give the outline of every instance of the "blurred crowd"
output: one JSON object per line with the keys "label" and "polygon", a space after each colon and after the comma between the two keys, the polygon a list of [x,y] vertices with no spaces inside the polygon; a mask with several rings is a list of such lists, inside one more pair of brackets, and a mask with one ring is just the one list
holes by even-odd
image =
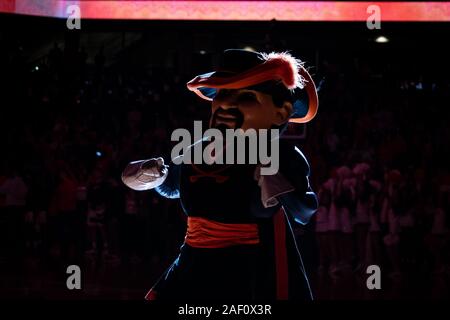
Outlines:
{"label": "blurred crowd", "polygon": [[[27,257],[54,261],[83,263],[88,257],[121,264],[145,262],[152,263],[173,258],[184,237],[184,217],[178,202],[162,199],[152,192],[133,192],[120,182],[121,171],[129,161],[159,156],[168,157],[170,149],[170,134],[174,128],[191,126],[194,119],[203,119],[209,110],[185,89],[185,84],[194,74],[180,74],[177,70],[163,67],[129,65],[129,56],[119,56],[114,63],[106,64],[103,48],[91,57],[81,47],[73,51],[56,43],[49,53],[31,65],[18,46],[11,46],[1,59],[2,85],[5,92],[0,140],[3,156],[0,163],[0,260],[17,267]],[[323,59],[316,74],[322,80],[319,116],[307,127],[305,138],[297,141],[309,160],[312,168],[311,182],[319,197],[320,206],[309,228],[314,231],[314,242],[317,247],[317,271],[337,278],[345,270],[356,272],[372,264],[380,265],[393,278],[399,278],[404,270],[415,268],[424,272],[444,273],[449,271],[449,209],[450,176],[448,169],[449,127],[440,112],[448,99],[449,82],[398,74],[391,68],[377,69],[368,62],[359,62],[349,66]]]}
{"label": "blurred crowd", "polygon": [[120,178],[122,169],[129,161],[168,154],[170,149],[170,131],[186,124],[197,112],[190,112],[183,84],[167,70],[159,74],[157,70],[129,70],[117,63],[105,69],[102,48],[93,58],[93,63],[88,63],[86,53],[81,49],[74,54],[61,49],[56,42],[50,53],[31,66],[21,59],[19,48],[3,61],[6,72],[3,76],[13,83],[16,78],[19,83],[11,84],[10,100],[5,99],[5,115],[1,141],[3,150],[8,150],[1,161],[0,182],[1,257],[6,261],[15,261],[29,255],[69,262],[81,263],[87,255],[122,262],[167,259],[182,241],[184,231],[183,218],[176,202],[163,201],[152,192],[139,193],[125,187]]}
{"label": "blurred crowd", "polygon": [[320,206],[315,217],[315,230],[319,256],[319,273],[327,271],[333,277],[338,277],[340,272],[347,270],[361,271],[365,272],[368,265],[377,265],[388,271],[389,276],[395,280],[401,278],[403,269],[440,274],[448,272],[448,258],[449,247],[448,218],[450,185],[442,184],[435,190],[429,185],[423,170],[417,169],[403,174],[397,169],[385,170],[379,173],[374,172],[368,163],[357,163],[351,170],[347,165],[336,168],[329,179],[322,184],[319,190]]}
{"label": "blurred crowd", "polygon": [[358,65],[334,66],[326,76],[321,98],[321,113],[316,126],[308,127],[308,134],[303,148],[312,161],[313,183],[319,196],[320,207],[315,216],[315,240],[318,249],[317,264],[319,275],[326,274],[335,279],[341,277],[348,272],[366,273],[366,267],[373,264],[378,265],[394,281],[400,280],[406,274],[449,277],[449,235],[450,217],[449,132],[444,115],[450,88],[448,82],[440,80],[437,75],[425,77],[400,71],[402,62],[387,64],[382,68],[375,68],[360,60]]}

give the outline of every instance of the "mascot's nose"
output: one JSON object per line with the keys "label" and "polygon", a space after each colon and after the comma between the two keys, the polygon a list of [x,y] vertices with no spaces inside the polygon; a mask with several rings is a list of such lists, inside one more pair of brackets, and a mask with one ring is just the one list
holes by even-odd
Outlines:
{"label": "mascot's nose", "polygon": [[228,109],[237,108],[236,101],[236,95],[230,90],[221,90],[217,95],[215,99],[218,103],[221,109]]}
{"label": "mascot's nose", "polygon": [[237,108],[235,101],[235,100],[232,96],[228,96],[222,100],[220,104],[220,108],[224,109],[225,110]]}
{"label": "mascot's nose", "polygon": [[229,103],[231,104],[223,104],[219,107],[224,110],[228,110],[238,108],[234,105],[236,104]]}

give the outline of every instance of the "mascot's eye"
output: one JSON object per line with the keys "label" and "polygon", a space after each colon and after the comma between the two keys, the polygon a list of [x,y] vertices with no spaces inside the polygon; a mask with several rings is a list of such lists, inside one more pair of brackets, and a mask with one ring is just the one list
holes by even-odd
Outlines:
{"label": "mascot's eye", "polygon": [[215,99],[222,99],[227,97],[230,96],[231,93],[230,90],[226,89],[220,89],[219,91],[218,89],[217,95],[216,93]]}
{"label": "mascot's eye", "polygon": [[244,92],[239,94],[238,99],[240,101],[248,102],[249,101],[255,101],[257,100],[256,95],[252,92]]}

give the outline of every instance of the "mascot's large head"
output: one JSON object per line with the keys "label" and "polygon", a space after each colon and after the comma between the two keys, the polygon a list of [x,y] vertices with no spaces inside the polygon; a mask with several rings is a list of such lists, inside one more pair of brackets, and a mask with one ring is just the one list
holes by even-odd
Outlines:
{"label": "mascot's large head", "polygon": [[302,62],[287,53],[272,53],[268,54],[234,49],[230,49],[223,52],[219,66],[215,71],[197,76],[186,84],[188,88],[202,98],[213,102],[210,122],[210,126],[221,129],[228,128],[235,129],[240,128],[244,130],[251,129],[267,129],[275,127],[281,128],[288,122],[305,123],[313,119],[316,114],[318,106],[318,100],[316,87],[310,75],[303,66]]}

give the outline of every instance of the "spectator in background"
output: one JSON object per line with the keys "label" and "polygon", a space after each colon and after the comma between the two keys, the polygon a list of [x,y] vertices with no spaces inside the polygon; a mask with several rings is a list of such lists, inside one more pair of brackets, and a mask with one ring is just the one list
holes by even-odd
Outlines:
{"label": "spectator in background", "polygon": [[117,176],[113,170],[109,170],[105,179],[105,186],[108,196],[106,203],[106,225],[108,249],[108,258],[112,261],[118,261],[118,255],[120,252],[120,218],[124,210],[124,195],[123,186],[119,184],[115,177]]}
{"label": "spectator in background", "polygon": [[330,243],[328,231],[328,214],[330,206],[331,200],[331,194],[329,190],[322,188],[318,194],[319,203],[319,207],[315,215],[315,230],[318,250],[319,258],[319,265],[318,270],[321,275],[330,262]]}
{"label": "spectator in background", "polygon": [[422,194],[413,192],[414,196],[410,195],[414,181],[411,172],[406,172],[406,177],[401,189],[401,193],[400,195],[402,203],[401,202],[402,207],[400,211],[399,219],[400,233],[400,253],[403,263],[411,266],[415,264],[418,247],[416,241],[416,218],[415,216],[416,212],[415,208],[417,208]]}
{"label": "spectator in background", "polygon": [[[5,255],[7,249],[8,233],[7,235],[8,229],[8,222],[6,209],[5,198],[5,194],[1,193],[0,194],[0,259],[2,259]],[[4,171],[3,165],[1,166],[0,167],[0,188],[2,187],[4,182],[7,178]]]}
{"label": "spectator in background", "polygon": [[28,188],[16,167],[12,166],[6,168],[4,181],[0,186],[0,194],[4,196],[4,213],[5,229],[1,231],[7,234],[6,243],[7,256],[19,258],[23,254],[24,246],[24,223],[26,208],[26,201],[28,190]]}
{"label": "spectator in background", "polygon": [[377,181],[373,181],[371,184],[373,192],[370,196],[369,201],[369,217],[370,223],[369,227],[367,243],[366,252],[367,252],[366,259],[366,265],[381,265],[382,261],[382,256],[381,245],[382,241],[381,232],[380,220],[381,206],[381,196],[380,198],[381,184]]}
{"label": "spectator in background", "polygon": [[[77,190],[76,194],[77,206],[77,234],[80,239],[86,239],[86,225],[88,209],[88,191],[89,183],[88,178],[87,169],[85,165],[79,165],[76,170],[77,180]],[[86,244],[84,240],[80,245],[80,252],[86,248]]]}
{"label": "spectator in background", "polygon": [[390,264],[391,271],[389,275],[395,280],[398,280],[401,276],[401,269],[399,245],[400,237],[400,229],[399,218],[400,210],[402,209],[400,191],[402,178],[401,173],[397,170],[391,170],[387,175],[387,179],[388,183],[387,188],[387,199],[386,208],[385,208],[387,217],[386,219],[388,227],[388,234],[384,236],[383,240]]}
{"label": "spectator in background", "polygon": [[106,255],[108,252],[108,241],[105,222],[106,211],[109,194],[105,181],[104,173],[102,169],[97,167],[93,171],[88,184],[88,196],[87,194],[88,206],[87,219],[88,237],[90,248],[86,253],[92,255],[92,254],[100,256]]}
{"label": "spectator in background", "polygon": [[449,234],[448,233],[447,219],[449,207],[449,193],[440,191],[437,196],[436,205],[434,209],[431,229],[429,234],[427,238],[427,242],[433,259],[433,269],[434,273],[438,275],[442,275],[446,271],[445,262],[445,257],[444,253],[448,245]]}
{"label": "spectator in background", "polygon": [[331,195],[331,199],[330,204],[328,211],[328,230],[329,238],[330,260],[329,274],[333,277],[337,275],[340,258],[340,248],[341,230],[339,214],[338,209],[335,202],[337,197],[336,194],[337,183],[335,178],[331,178],[324,183],[323,188],[329,191]]}
{"label": "spectator in background", "polygon": [[356,235],[357,263],[357,270],[365,271],[366,247],[367,238],[370,220],[369,217],[369,201],[370,193],[369,174],[370,166],[366,163],[360,163],[354,166],[353,172],[356,178],[356,184],[355,188],[356,194],[356,202],[355,231]]}
{"label": "spectator in background", "polygon": [[54,222],[52,225],[53,231],[58,242],[56,249],[59,253],[64,261],[68,259],[73,258],[77,250],[81,244],[79,236],[76,232],[77,214],[77,193],[78,185],[77,180],[71,168],[66,162],[60,161],[58,171],[58,182],[52,198],[50,211]]}
{"label": "spectator in background", "polygon": [[127,265],[130,261],[135,262],[138,257],[137,255],[139,246],[139,239],[138,234],[141,229],[139,223],[138,217],[140,208],[139,195],[131,190],[127,190],[125,194],[125,206],[121,221],[122,235],[121,234],[122,252],[123,262]]}
{"label": "spectator in background", "polygon": [[340,220],[340,228],[341,232],[340,243],[340,257],[339,268],[347,271],[351,270],[352,259],[354,250],[353,236],[354,232],[353,227],[353,218],[351,213],[354,209],[354,190],[356,181],[353,177],[352,171],[346,166],[343,166],[337,169],[337,173],[338,179],[336,195],[336,207],[338,211],[338,216]]}

